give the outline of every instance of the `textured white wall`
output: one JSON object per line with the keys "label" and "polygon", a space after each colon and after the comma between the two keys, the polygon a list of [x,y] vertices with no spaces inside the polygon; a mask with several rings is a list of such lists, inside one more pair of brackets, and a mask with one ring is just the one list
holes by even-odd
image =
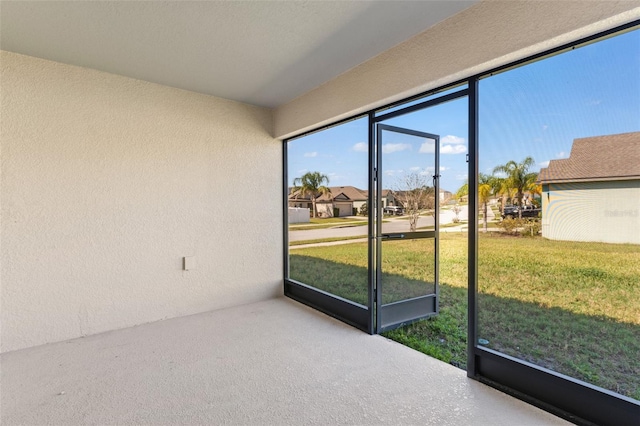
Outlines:
{"label": "textured white wall", "polygon": [[285,138],[383,105],[413,95],[487,71],[493,68],[614,27],[640,18],[640,1],[575,1],[503,0],[481,2],[463,11],[387,51],[275,110],[275,137]]}
{"label": "textured white wall", "polygon": [[[281,143],[272,138],[272,118],[269,110],[114,75],[10,53],[1,52],[1,206],[2,352],[167,318],[252,302],[282,294],[282,269]],[[186,272],[182,270],[182,256],[196,256],[197,269]]]}
{"label": "textured white wall", "polygon": [[542,237],[555,240],[640,244],[640,180],[633,181],[580,183],[557,183],[548,185],[548,190],[542,194]]}

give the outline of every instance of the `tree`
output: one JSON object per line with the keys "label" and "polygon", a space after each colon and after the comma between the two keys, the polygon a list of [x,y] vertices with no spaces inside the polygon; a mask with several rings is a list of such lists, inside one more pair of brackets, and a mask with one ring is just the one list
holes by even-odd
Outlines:
{"label": "tree", "polygon": [[368,201],[361,205],[361,206],[359,209],[359,214],[362,216],[368,216]]}
{"label": "tree", "polygon": [[[485,233],[488,227],[487,220],[488,203],[492,194],[494,194],[495,187],[500,184],[496,183],[496,178],[479,172],[478,179],[478,201],[483,207],[483,220]],[[467,181],[458,190],[456,193],[456,198],[459,199],[469,194],[469,186]],[[457,217],[457,212],[454,211]]]}
{"label": "tree", "polygon": [[435,204],[436,200],[435,193],[435,188],[427,185],[428,181],[428,176],[417,172],[413,172],[405,176],[402,180],[398,189],[394,193],[394,197],[400,201],[404,208],[405,214],[409,216],[409,222],[410,232],[415,232],[417,228],[417,224],[421,211],[427,209],[435,209]]}
{"label": "tree", "polygon": [[531,201],[533,205],[539,206],[539,200],[536,200],[535,196],[541,197],[542,193],[542,185],[532,182],[527,189],[528,191],[531,195]]}
{"label": "tree", "polygon": [[[536,163],[532,157],[528,156],[521,163],[517,163],[512,160],[503,165],[498,166],[494,168],[493,173],[503,173],[506,175],[505,182],[507,187],[516,190],[517,205],[522,207],[522,201],[524,190],[530,187],[537,179],[537,173],[529,173],[529,168]],[[519,217],[521,220],[522,214],[522,209],[519,209]]]}
{"label": "tree", "polygon": [[491,184],[492,188],[493,194],[500,197],[499,209],[501,213],[504,211],[504,207],[506,203],[512,196],[512,190],[508,187],[506,178],[501,178],[496,176],[492,176]]}
{"label": "tree", "polygon": [[467,196],[469,192],[468,187],[468,182],[464,182],[466,183],[464,184],[457,190],[455,195],[456,201],[459,201],[462,197]]}
{"label": "tree", "polygon": [[494,177],[479,172],[478,179],[478,198],[479,202],[483,207],[483,217],[484,231],[486,232],[488,227],[487,218],[488,207],[488,203],[493,192],[493,181]]}
{"label": "tree", "polygon": [[454,217],[452,221],[453,223],[457,223],[460,222],[459,215],[462,209],[461,208],[458,204],[454,204],[456,205],[453,205],[451,210],[453,211],[454,215]]}
{"label": "tree", "polygon": [[317,214],[316,202],[319,197],[323,195],[330,195],[331,193],[330,189],[323,184],[329,184],[329,178],[325,175],[318,172],[307,172],[301,177],[294,179],[292,192],[296,197],[300,195],[303,197],[309,196],[312,202],[313,212],[313,217],[316,218]]}

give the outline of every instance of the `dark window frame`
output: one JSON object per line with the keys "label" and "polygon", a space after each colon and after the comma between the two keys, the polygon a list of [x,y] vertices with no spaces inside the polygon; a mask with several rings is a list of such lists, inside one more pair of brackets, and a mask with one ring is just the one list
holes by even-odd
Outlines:
{"label": "dark window frame", "polygon": [[[344,303],[354,303],[326,293],[316,297],[321,303],[310,301],[298,295],[300,287],[308,287],[303,291],[315,292],[312,288],[288,279],[288,228],[287,213],[288,203],[287,160],[287,143],[293,140],[365,116],[369,118],[369,170],[372,170],[374,135],[375,124],[388,116],[394,116],[427,107],[434,99],[385,114],[384,111],[466,84],[469,108],[469,196],[468,331],[468,353],[467,376],[575,423],[584,424],[636,424],[640,418],[640,402],[565,375],[560,374],[492,350],[478,346],[477,341],[478,204],[477,192],[478,188],[478,82],[482,79],[592,43],[633,30],[640,29],[640,19],[616,27],[457,81],[453,83],[403,99],[295,136],[283,141],[284,245],[284,279],[285,295],[307,304],[372,334],[374,317],[373,308],[355,320],[347,315],[341,315]],[[370,243],[369,264],[370,279],[375,272],[372,263],[373,255]],[[373,234],[372,209],[369,209],[369,240]],[[369,306],[373,306],[374,295],[370,288]],[[373,178],[369,175],[369,189],[371,195]]]}

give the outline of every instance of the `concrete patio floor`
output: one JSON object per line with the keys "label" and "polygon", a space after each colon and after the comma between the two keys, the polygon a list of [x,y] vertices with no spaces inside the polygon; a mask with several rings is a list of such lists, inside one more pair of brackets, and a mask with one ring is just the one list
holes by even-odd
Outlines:
{"label": "concrete patio floor", "polygon": [[258,303],[153,323],[78,339],[1,354],[1,420],[2,425],[145,424],[349,424],[519,425],[568,424],[559,418],[467,378],[464,371],[379,336],[371,336],[288,299],[280,298]]}

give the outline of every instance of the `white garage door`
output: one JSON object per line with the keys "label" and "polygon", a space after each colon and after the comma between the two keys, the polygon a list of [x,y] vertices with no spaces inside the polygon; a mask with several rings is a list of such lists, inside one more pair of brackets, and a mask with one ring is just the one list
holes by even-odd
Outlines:
{"label": "white garage door", "polygon": [[351,216],[353,212],[352,211],[352,203],[335,203],[335,207],[339,209],[339,215],[340,217],[345,216]]}

